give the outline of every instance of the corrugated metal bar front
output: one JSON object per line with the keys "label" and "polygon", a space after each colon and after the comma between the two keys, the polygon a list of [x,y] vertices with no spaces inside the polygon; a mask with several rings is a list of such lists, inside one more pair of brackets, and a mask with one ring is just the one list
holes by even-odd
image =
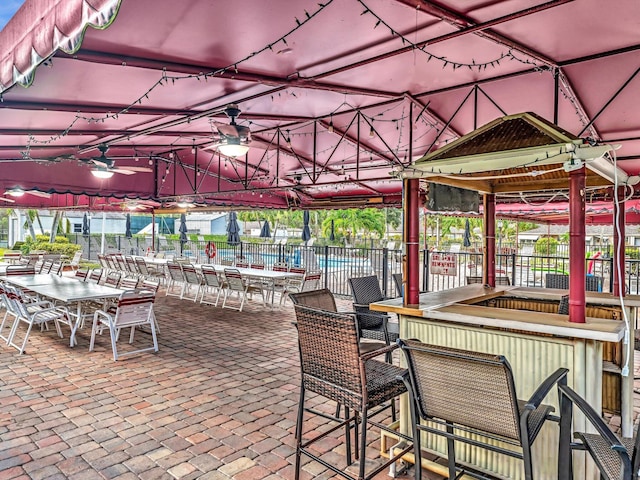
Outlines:
{"label": "corrugated metal bar front", "polygon": [[[427,343],[481,352],[500,354],[507,358],[513,370],[518,397],[526,400],[546,377],[560,367],[569,368],[568,383],[584,395],[586,387],[584,363],[587,359],[584,342],[560,338],[536,336],[433,321],[423,318],[401,316],[401,337],[406,338],[418,338]],[[456,447],[456,457],[462,463],[469,463],[498,477],[515,480],[525,478],[521,460],[458,443]],[[534,444],[533,454],[535,478],[554,480],[557,476],[557,449],[558,425],[548,421]],[[424,438],[425,449],[446,457],[446,442],[441,438],[427,433]],[[406,432],[410,423],[408,413],[405,407],[401,413],[401,429]],[[555,406],[558,413],[557,394],[554,388],[544,402]],[[597,354],[597,350],[588,357]],[[590,375],[598,374],[592,371]]]}

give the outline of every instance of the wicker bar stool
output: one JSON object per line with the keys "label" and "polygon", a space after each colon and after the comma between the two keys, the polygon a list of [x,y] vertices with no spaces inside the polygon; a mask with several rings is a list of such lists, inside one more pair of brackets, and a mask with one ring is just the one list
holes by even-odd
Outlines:
{"label": "wicker bar stool", "polygon": [[[296,468],[295,479],[300,480],[301,457],[306,456],[345,478],[370,479],[398,460],[412,448],[409,437],[401,435],[410,444],[387,461],[365,473],[365,466],[368,423],[388,432],[392,429],[370,418],[389,407],[391,400],[407,390],[399,378],[406,373],[405,369],[373,359],[380,351],[360,355],[358,331],[354,316],[315,309],[298,304],[294,305],[297,323],[302,381],[301,385],[296,428]],[[360,462],[357,477],[352,477],[333,462],[329,463],[314,452],[312,445],[340,428],[345,428],[346,456],[346,465],[352,465],[351,428],[355,429],[355,438],[358,439],[358,423],[361,423],[359,438],[360,444],[355,456]],[[345,420],[325,413],[319,413],[305,407],[306,391],[315,393],[345,406]],[[303,439],[304,412],[315,413],[337,423],[312,439]],[[384,346],[391,351],[396,345]]]}

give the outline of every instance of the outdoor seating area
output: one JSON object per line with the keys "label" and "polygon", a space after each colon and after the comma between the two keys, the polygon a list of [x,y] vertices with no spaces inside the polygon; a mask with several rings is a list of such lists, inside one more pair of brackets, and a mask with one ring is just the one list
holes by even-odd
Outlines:
{"label": "outdoor seating area", "polygon": [[[242,312],[210,307],[161,294],[153,305],[163,333],[157,337],[159,352],[153,355],[143,353],[128,360],[113,362],[110,335],[96,335],[93,354],[86,351],[92,337],[92,328],[79,329],[77,335],[80,348],[71,348],[64,342],[58,342],[55,328],[30,335],[27,355],[15,356],[15,349],[0,345],[0,378],[3,384],[0,411],[0,464],[7,479],[25,475],[42,478],[58,474],[70,478],[115,477],[128,474],[140,478],[223,478],[295,479],[296,437],[300,381],[297,318],[293,307],[284,307],[277,316],[258,302],[249,302]],[[312,455],[357,477],[361,462],[347,466],[345,428],[337,428],[306,448]],[[328,418],[336,415],[336,404],[307,390],[305,403],[310,409],[321,412],[322,417],[306,413],[300,425],[305,443],[316,434],[329,431],[334,425]],[[392,424],[392,412],[388,409],[374,417],[367,429],[364,451],[367,473],[386,463],[376,426]],[[318,315],[342,322],[342,329],[348,328],[353,315],[325,314],[318,307],[352,311],[352,301],[333,297],[305,310],[314,328]],[[304,453],[300,460],[301,478],[334,478],[327,466],[309,459]],[[148,348],[152,341],[151,333],[136,329],[132,346],[124,339],[117,343],[132,349]],[[350,349],[342,338],[317,332],[308,337],[316,345],[319,338],[331,337],[343,353]],[[604,420],[614,432],[618,423],[608,414]],[[441,479],[438,474],[423,469],[422,478]],[[362,458],[362,445],[356,441],[350,448]],[[400,478],[415,478],[415,468],[400,474]],[[400,351],[394,351],[392,367],[398,366]],[[66,368],[51,369],[51,358]],[[331,369],[341,371],[341,363],[330,362]],[[374,478],[388,478],[384,467]],[[345,356],[345,361],[360,361],[352,356]],[[635,363],[636,376],[640,373],[640,362]]]}

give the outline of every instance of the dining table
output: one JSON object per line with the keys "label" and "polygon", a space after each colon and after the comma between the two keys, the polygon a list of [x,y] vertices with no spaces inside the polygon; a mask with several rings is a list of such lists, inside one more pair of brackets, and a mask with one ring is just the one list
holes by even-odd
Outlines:
{"label": "dining table", "polygon": [[83,302],[94,300],[105,300],[119,297],[124,290],[104,285],[81,281],[71,277],[46,274],[36,274],[34,275],[18,275],[5,277],[5,281],[20,288],[29,290],[39,296],[57,301],[65,305],[76,304],[75,320],[72,327],[70,339],[70,347],[77,345],[76,334],[81,323]]}

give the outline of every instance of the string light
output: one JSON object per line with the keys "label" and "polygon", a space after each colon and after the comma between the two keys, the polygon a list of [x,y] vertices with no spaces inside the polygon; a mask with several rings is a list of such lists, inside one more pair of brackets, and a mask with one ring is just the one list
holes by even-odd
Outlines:
{"label": "string light", "polygon": [[318,7],[312,14],[305,10],[305,17],[301,20],[294,16],[295,26],[280,37],[261,48],[247,55],[243,58],[233,62],[224,67],[208,72],[200,72],[196,74],[175,75],[171,76],[166,74],[166,67],[164,68],[160,78],[155,82],[141,95],[128,105],[115,113],[109,112],[99,117],[87,116],[77,113],[75,117],[63,131],[44,140],[38,140],[30,133],[26,147],[26,154],[29,155],[31,145],[40,144],[50,144],[66,136],[79,120],[83,120],[89,123],[103,123],[107,120],[113,120],[118,119],[119,115],[125,114],[145,101],[149,100],[151,94],[159,87],[171,84],[184,79],[206,80],[210,77],[222,76],[229,72],[240,73],[237,66],[267,51],[272,51],[275,44],[282,43],[288,45],[287,38],[303,27],[331,4],[334,0],[326,0],[321,3],[317,3]]}
{"label": "string light", "polygon": [[493,60],[477,63],[473,58],[471,63],[454,61],[443,56],[439,56],[426,50],[425,46],[428,42],[415,43],[390,26],[386,21],[367,6],[363,0],[356,0],[365,8],[361,15],[372,15],[376,20],[374,29],[381,25],[389,29],[392,36],[397,36],[401,39],[402,43],[410,46],[414,49],[423,52],[427,57],[427,63],[433,59],[440,61],[443,65],[443,69],[450,65],[454,71],[460,68],[466,68],[479,71],[486,70],[487,67],[495,67],[499,66],[501,61],[506,60],[512,60],[521,63],[540,67],[537,63],[530,60],[521,59],[513,54],[512,50],[509,50]]}
{"label": "string light", "polygon": [[334,131],[334,127],[332,119],[332,114],[330,120],[328,127],[328,131],[329,133],[333,133]]}

